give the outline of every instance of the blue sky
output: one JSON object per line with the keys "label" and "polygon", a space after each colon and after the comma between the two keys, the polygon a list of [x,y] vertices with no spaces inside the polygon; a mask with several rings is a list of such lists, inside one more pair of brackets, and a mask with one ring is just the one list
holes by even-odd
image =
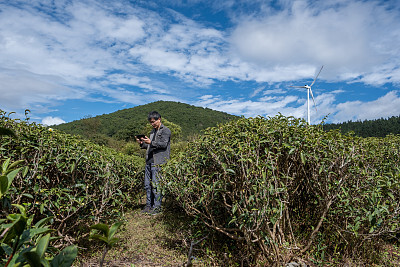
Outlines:
{"label": "blue sky", "polygon": [[322,66],[324,67],[313,88],[317,110],[311,109],[311,123],[318,123],[328,115],[327,122],[373,119],[400,115],[400,1],[367,1],[345,0],[301,1],[278,0],[274,1],[244,0],[231,1],[185,0],[134,1],[116,0],[112,1],[90,0],[35,0],[25,1],[9,0],[0,2],[0,110],[17,113],[12,117],[23,118],[25,109],[29,109],[31,120],[49,125],[72,121],[88,116],[95,116],[160,100],[177,101],[246,117],[283,115],[307,118],[307,91],[289,86],[310,84]]}

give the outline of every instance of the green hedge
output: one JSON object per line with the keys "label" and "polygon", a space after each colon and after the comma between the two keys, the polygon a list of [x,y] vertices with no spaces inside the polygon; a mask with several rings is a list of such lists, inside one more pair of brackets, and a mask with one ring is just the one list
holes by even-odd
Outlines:
{"label": "green hedge", "polygon": [[323,249],[326,255],[350,255],[368,241],[378,240],[400,234],[399,216],[400,190],[399,135],[382,138],[371,138],[365,139],[348,135],[343,135],[336,131],[324,132],[321,126],[308,126],[305,121],[289,117],[277,116],[269,119],[261,117],[233,121],[206,130],[204,135],[188,146],[186,150],[167,164],[164,168],[165,175],[164,186],[167,191],[188,214],[196,218],[211,229],[224,234],[246,249],[246,257],[254,263],[263,261],[267,264],[287,262],[292,257]]}
{"label": "green hedge", "polygon": [[10,212],[11,207],[10,203],[22,204],[26,207],[29,214],[34,214],[36,220],[48,216],[54,216],[54,227],[62,235],[76,237],[80,228],[90,225],[94,222],[105,221],[113,217],[121,215],[128,206],[135,202],[142,189],[142,178],[143,160],[137,157],[124,155],[104,146],[100,146],[73,136],[24,120],[11,119],[9,115],[0,110],[0,127],[11,129],[16,133],[17,139],[6,136],[1,136],[0,156],[2,160],[9,158],[13,161],[24,160],[27,167],[14,179],[13,186],[6,198],[2,199],[0,215],[4,216]]}

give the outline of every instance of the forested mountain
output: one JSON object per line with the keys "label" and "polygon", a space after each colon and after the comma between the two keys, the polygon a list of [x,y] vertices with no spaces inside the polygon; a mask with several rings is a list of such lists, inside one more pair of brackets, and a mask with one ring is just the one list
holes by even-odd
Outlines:
{"label": "forested mountain", "polygon": [[95,117],[85,118],[68,123],[59,125],[52,127],[71,134],[78,134],[93,139],[93,136],[97,136],[101,135],[120,140],[131,140],[135,134],[148,134],[145,129],[147,122],[147,116],[149,112],[154,110],[159,112],[162,116],[162,118],[167,120],[180,126],[182,131],[182,138],[185,139],[189,136],[200,133],[204,129],[238,117],[236,116],[206,108],[198,107],[183,103],[170,101],[158,101],[152,103],[121,110],[108,114],[100,115]]}
{"label": "forested mountain", "polygon": [[327,124],[323,126],[324,130],[340,129],[342,133],[346,133],[352,131],[358,136],[365,137],[384,137],[389,134],[400,134],[400,116],[393,116],[389,118],[383,118],[374,120],[354,121],[356,122],[351,121],[335,124]]}

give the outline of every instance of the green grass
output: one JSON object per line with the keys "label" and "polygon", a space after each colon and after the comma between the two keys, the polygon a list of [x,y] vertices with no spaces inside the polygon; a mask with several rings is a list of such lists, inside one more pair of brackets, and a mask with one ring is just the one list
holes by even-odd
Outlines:
{"label": "green grass", "polygon": [[[125,215],[123,219],[125,223],[116,235],[120,240],[115,247],[110,250],[106,256],[104,266],[181,266],[188,261],[187,256],[190,245],[189,235],[190,231],[183,214],[169,209],[158,215],[149,215],[140,213],[143,205],[138,205]],[[93,242],[88,244],[91,249],[82,253],[75,262],[75,266],[98,266],[102,251],[102,247]],[[191,261],[195,266],[210,265],[203,262],[198,255],[194,255],[197,259]]]}

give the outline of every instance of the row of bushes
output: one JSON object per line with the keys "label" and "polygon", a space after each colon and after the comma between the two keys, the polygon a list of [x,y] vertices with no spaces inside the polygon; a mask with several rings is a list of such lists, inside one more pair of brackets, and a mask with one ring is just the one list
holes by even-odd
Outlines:
{"label": "row of bushes", "polygon": [[339,261],[350,255],[361,257],[366,261],[379,261],[379,257],[366,247],[370,244],[378,244],[378,240],[394,238],[400,233],[400,135],[383,138],[361,138],[350,135],[343,135],[338,131],[324,132],[321,125],[311,127],[303,120],[281,116],[277,116],[269,119],[261,117],[233,121],[206,130],[203,136],[188,145],[186,150],[169,162],[164,168],[164,186],[167,191],[186,212],[207,227],[233,240],[234,247],[241,248],[242,259],[250,264],[279,264],[313,251]]}
{"label": "row of bushes", "polygon": [[142,180],[143,160],[134,156],[129,156],[115,151],[106,147],[97,145],[74,136],[68,135],[25,120],[11,119],[9,115],[0,110],[0,127],[11,129],[15,132],[17,139],[6,136],[1,137],[0,152],[0,158],[4,159],[8,158],[14,161],[23,160],[25,168],[17,175],[13,182],[13,186],[1,201],[0,216],[4,217],[11,212],[11,203],[23,205],[29,214],[34,214],[36,220],[49,216],[54,216],[53,226],[64,239],[73,242],[81,230],[86,232],[89,225],[102,221],[106,221],[113,217],[118,216],[131,205],[135,203],[142,189]]}

